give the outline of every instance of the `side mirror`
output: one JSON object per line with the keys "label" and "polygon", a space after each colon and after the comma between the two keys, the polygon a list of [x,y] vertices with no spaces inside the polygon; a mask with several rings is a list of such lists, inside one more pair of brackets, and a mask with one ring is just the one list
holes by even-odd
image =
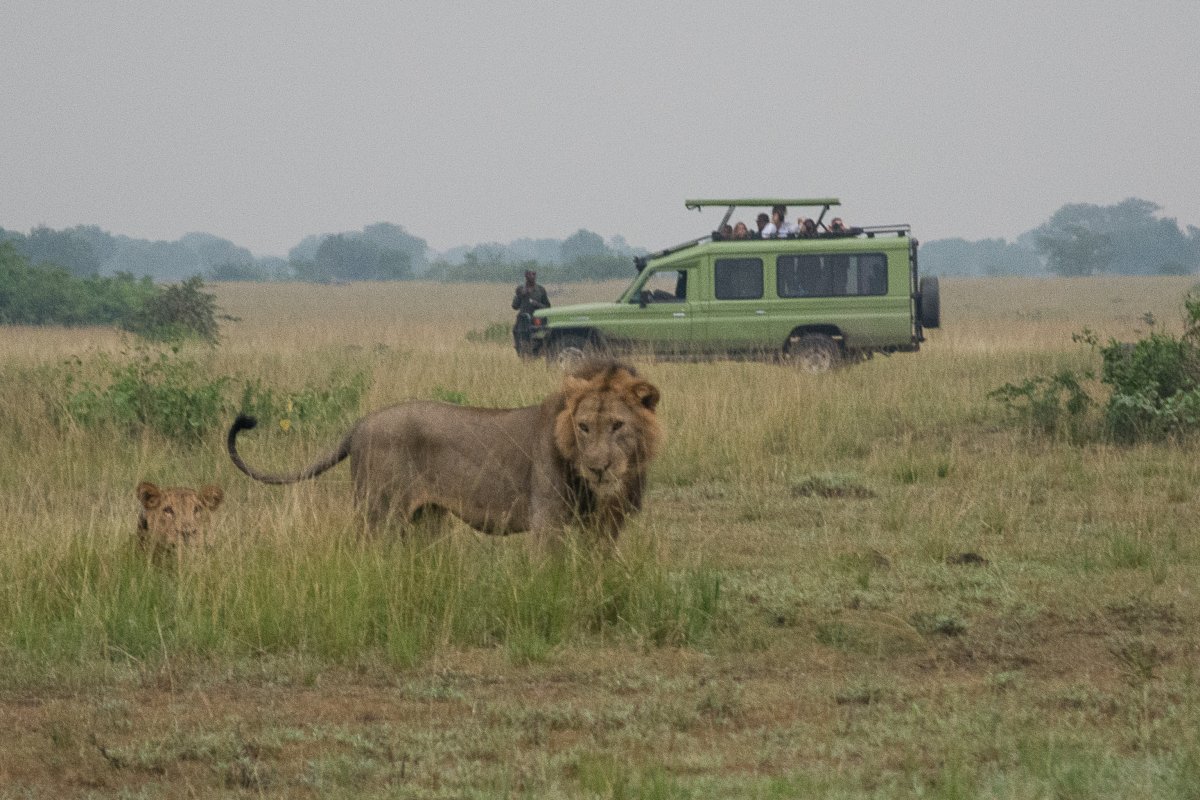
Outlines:
{"label": "side mirror", "polygon": [[651,292],[647,290],[642,290],[639,295],[639,306],[645,309],[651,300]]}

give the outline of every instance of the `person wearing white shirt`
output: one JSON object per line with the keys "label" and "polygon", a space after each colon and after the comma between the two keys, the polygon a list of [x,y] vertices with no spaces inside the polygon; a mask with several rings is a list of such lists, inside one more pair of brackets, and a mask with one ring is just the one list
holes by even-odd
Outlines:
{"label": "person wearing white shirt", "polygon": [[762,238],[785,238],[788,234],[796,232],[795,226],[786,220],[786,207],[781,205],[777,205],[772,208],[770,221],[762,231]]}

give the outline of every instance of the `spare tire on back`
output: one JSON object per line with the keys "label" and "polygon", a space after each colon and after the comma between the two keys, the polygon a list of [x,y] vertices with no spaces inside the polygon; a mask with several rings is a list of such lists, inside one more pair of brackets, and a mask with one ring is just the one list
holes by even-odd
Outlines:
{"label": "spare tire on back", "polygon": [[940,302],[938,281],[937,277],[927,276],[921,278],[919,282],[918,294],[919,298],[917,312],[922,326],[926,328],[940,328]]}

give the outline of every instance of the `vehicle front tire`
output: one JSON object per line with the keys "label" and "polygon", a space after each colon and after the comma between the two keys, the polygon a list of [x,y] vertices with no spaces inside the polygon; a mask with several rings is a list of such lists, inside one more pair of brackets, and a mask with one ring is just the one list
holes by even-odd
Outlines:
{"label": "vehicle front tire", "polygon": [[596,351],[592,342],[583,336],[571,334],[562,336],[553,341],[547,350],[547,361],[561,369],[567,371],[594,357]]}
{"label": "vehicle front tire", "polygon": [[785,360],[803,371],[817,373],[830,371],[842,362],[842,354],[839,346],[829,335],[818,333],[807,333],[790,336],[784,351]]}

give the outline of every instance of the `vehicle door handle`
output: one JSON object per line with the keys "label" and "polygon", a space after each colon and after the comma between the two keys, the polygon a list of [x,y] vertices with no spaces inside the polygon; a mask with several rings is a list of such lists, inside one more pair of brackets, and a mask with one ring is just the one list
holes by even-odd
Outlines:
{"label": "vehicle door handle", "polygon": [[672,316],[676,318],[682,318],[686,317],[686,313],[684,312],[673,312]]}
{"label": "vehicle door handle", "polygon": [[757,315],[765,315],[765,310],[761,309],[759,309],[755,311],[756,316]]}

